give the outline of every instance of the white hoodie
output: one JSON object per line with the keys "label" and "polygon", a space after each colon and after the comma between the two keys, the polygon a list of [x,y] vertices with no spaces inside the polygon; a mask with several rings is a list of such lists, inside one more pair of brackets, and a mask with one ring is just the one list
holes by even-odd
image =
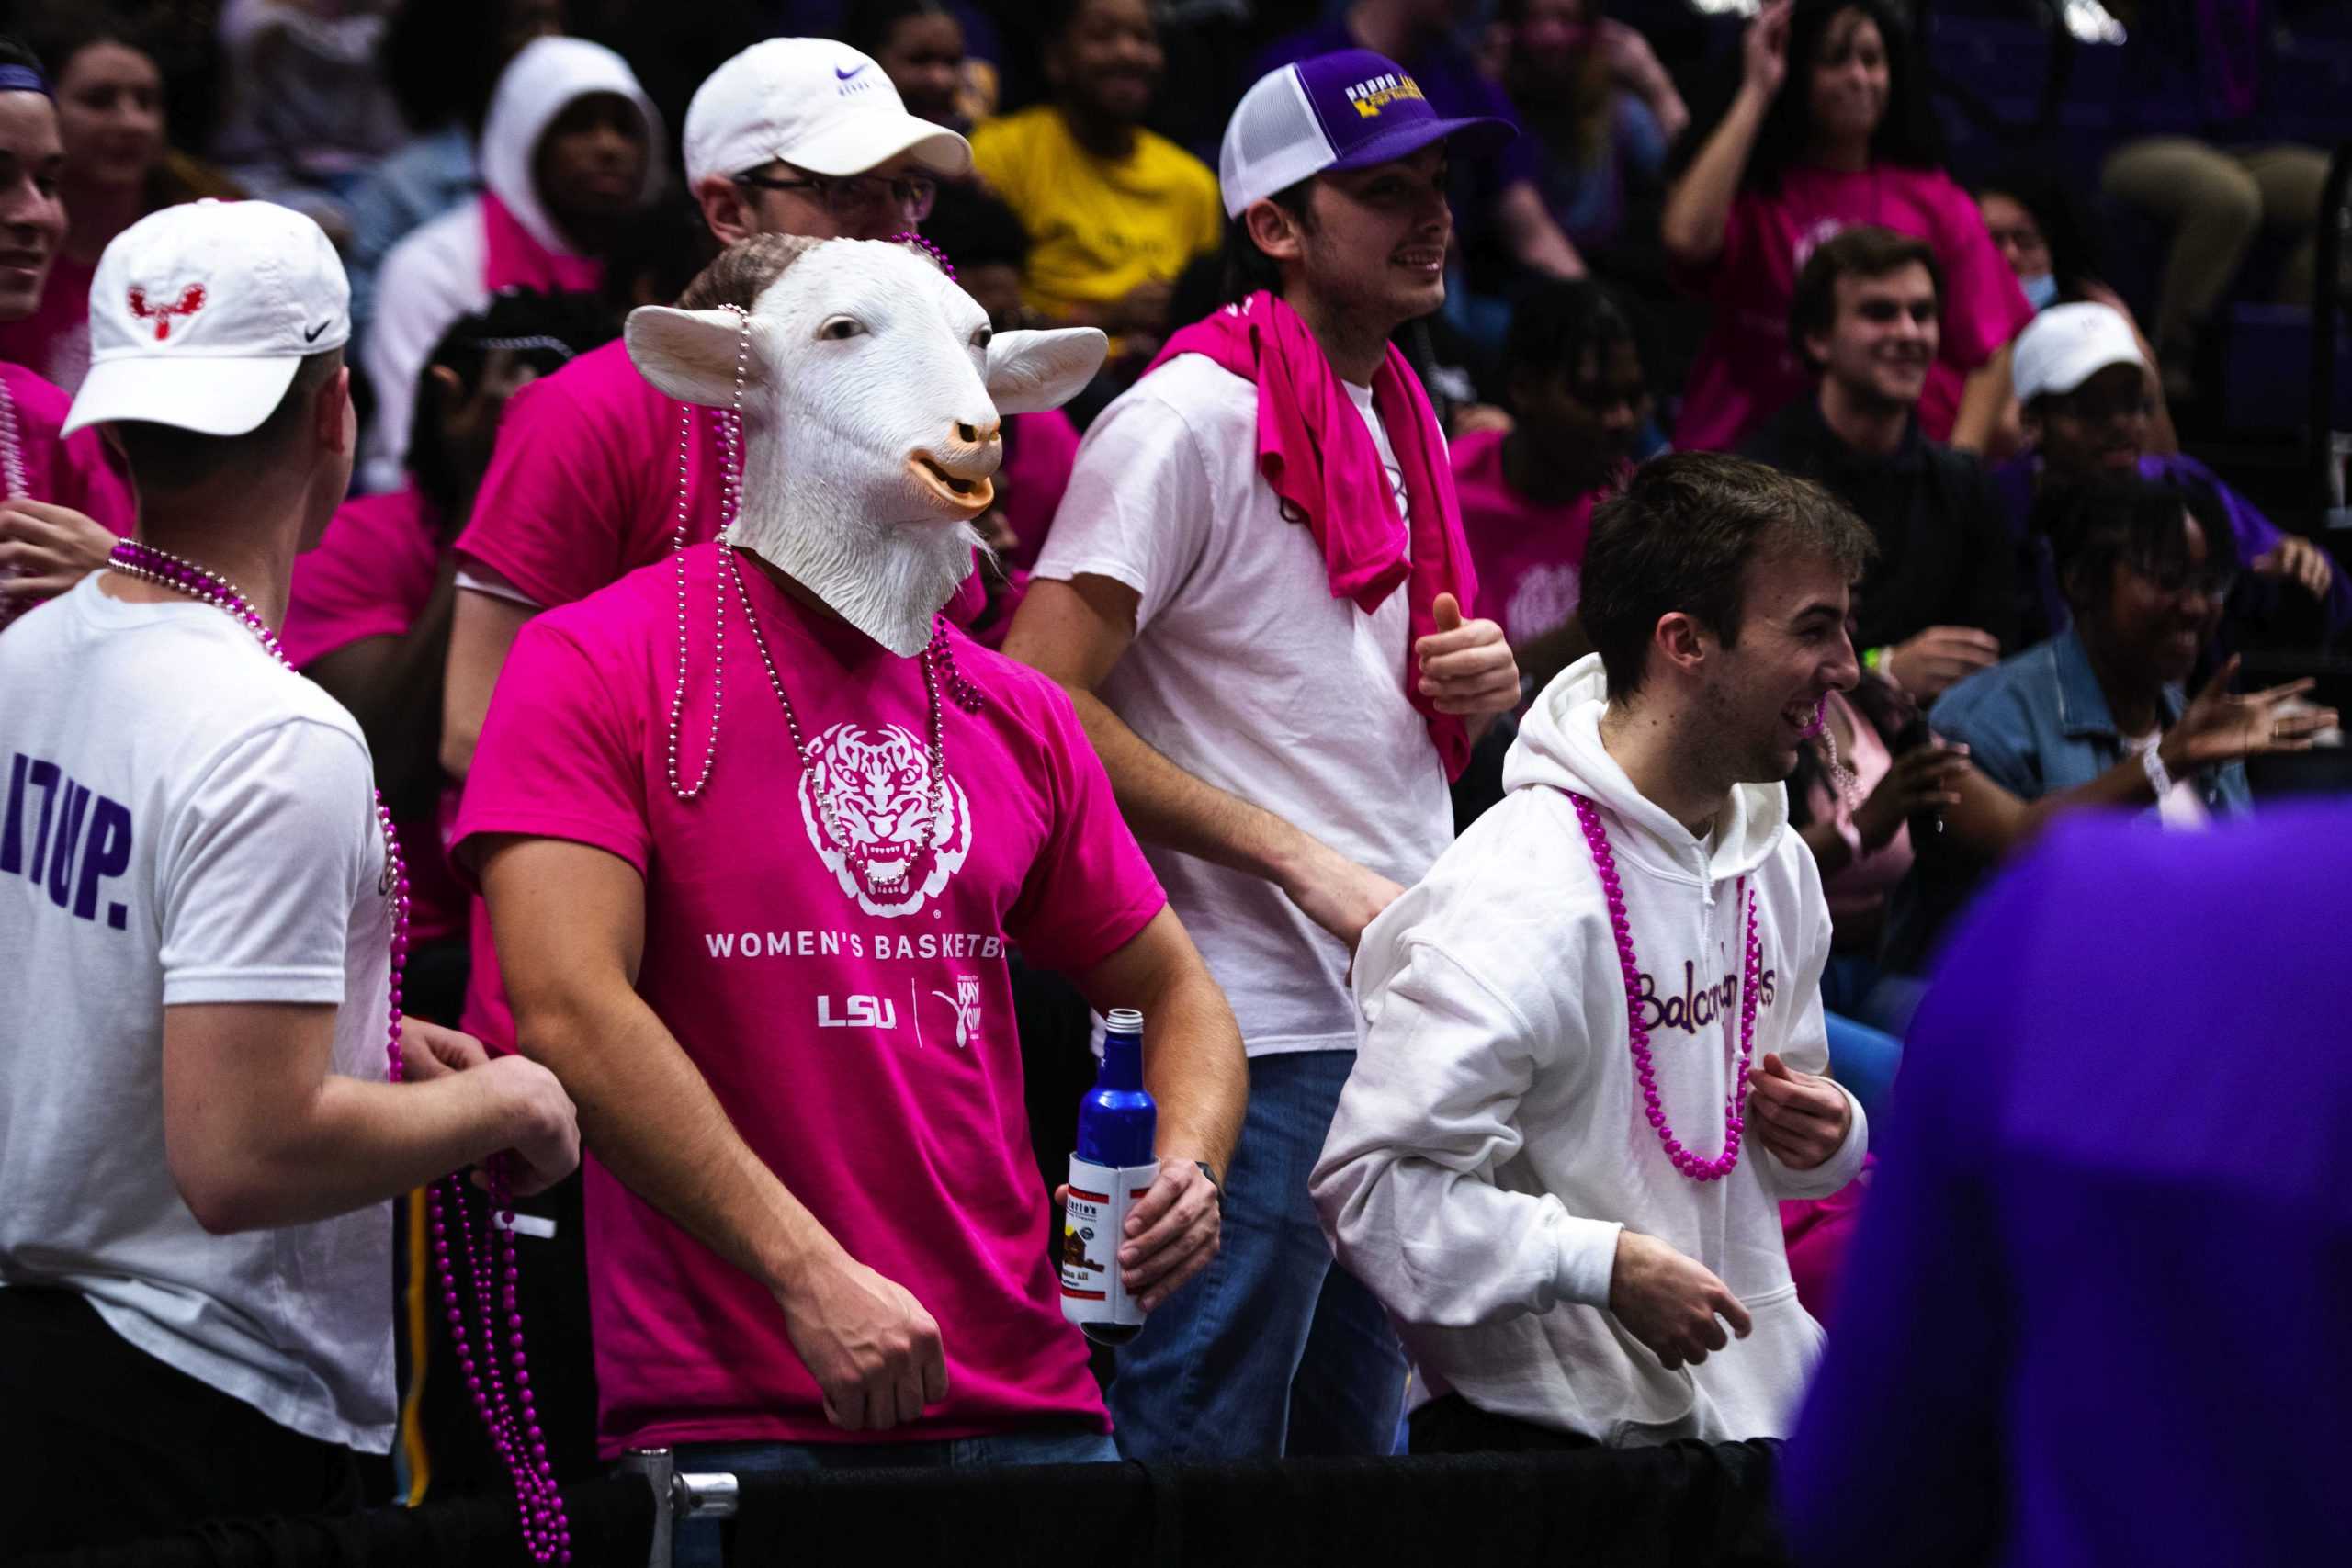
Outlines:
{"label": "white hoodie", "polygon": [[[364,345],[363,361],[379,401],[365,455],[364,480],[370,491],[396,489],[404,466],[417,379],[430,353],[452,323],[487,306],[486,249],[480,197],[466,201],[413,231],[390,250],[379,271],[374,315]],[[604,46],[573,37],[534,39],[514,57],[498,80],[485,119],[479,153],[483,180],[537,245],[560,256],[576,254],[545,209],[534,177],[535,155],[548,129],[573,101],[596,94],[618,94],[636,107],[644,126],[648,160],[639,202],[650,202],[660,189],[663,153],[660,115],[622,57]]]}
{"label": "white hoodie", "polygon": [[[1630,1048],[1627,997],[1599,875],[1566,789],[1596,801],[1618,863],[1637,962],[1656,1002],[1645,1007],[1663,1105],[1675,1135],[1702,1157],[1719,1152],[1736,1054],[1745,938],[1740,881],[1755,891],[1761,955],[1752,1074],[1773,1051],[1797,1070],[1824,1071],[1827,1047],[1818,984],[1830,950],[1830,918],[1812,855],[1788,825],[1781,784],[1740,785],[1702,842],[1636,791],[1598,738],[1606,689],[1597,655],[1563,672],[1536,701],[1505,764],[1506,795],[1365,931],[1354,965],[1361,1045],[1310,1186],[1340,1261],[1385,1303],[1432,1395],[1456,1391],[1480,1409],[1616,1444],[1785,1436],[1825,1334],[1795,1297],[1776,1201],[1833,1193],[1859,1173],[1868,1136],[1859,1104],[1848,1143],[1820,1168],[1793,1172],[1769,1154],[1752,1124],[1730,1176],[1702,1184],[1678,1173],[1642,1111]],[[1668,1371],[1606,1311],[1619,1230],[1630,1224],[1713,1270],[1752,1314],[1753,1332],[1694,1368]]]}

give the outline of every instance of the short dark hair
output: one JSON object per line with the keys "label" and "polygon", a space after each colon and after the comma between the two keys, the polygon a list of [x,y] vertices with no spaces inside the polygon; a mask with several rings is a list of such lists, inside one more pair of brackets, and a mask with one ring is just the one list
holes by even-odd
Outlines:
{"label": "short dark hair", "polygon": [[571,292],[547,293],[517,288],[496,294],[482,310],[464,316],[447,329],[430,354],[416,381],[406,466],[422,495],[443,508],[458,502],[456,462],[441,443],[441,413],[446,391],[430,373],[435,367],[451,367],[469,389],[477,384],[492,352],[511,348],[541,375],[551,373],[571,359],[617,337],[618,324],[596,296]]}
{"label": "short dark hair", "polygon": [[2194,517],[2204,536],[2208,564],[2236,561],[2235,536],[2225,507],[2209,488],[2197,482],[2177,485],[2128,475],[2044,487],[2029,519],[2030,531],[2047,536],[2065,599],[2078,617],[2104,604],[2116,564],[2127,564],[2154,575],[2187,566],[2187,541],[2183,513]]}
{"label": "short dark hair", "polygon": [[1639,692],[1657,625],[1668,613],[1687,613],[1732,647],[1741,629],[1747,567],[1769,551],[1830,559],[1857,578],[1875,550],[1869,530],[1845,504],[1816,484],[1727,454],[1695,452],[1662,456],[1636,469],[1625,491],[1597,506],[1583,565],[1579,615],[1587,637],[1601,657],[1611,695],[1622,700]]}
{"label": "short dark hair", "polygon": [[919,17],[944,17],[958,20],[945,0],[854,0],[842,13],[839,36],[847,45],[871,56],[878,56],[888,48],[899,23]]}
{"label": "short dark hair", "polygon": [[[1227,219],[1224,246],[1226,302],[1238,303],[1261,289],[1280,296],[1284,284],[1280,264],[1259,247],[1246,227],[1247,208]],[[1312,175],[1272,194],[1268,199],[1283,211],[1302,231],[1312,231],[1311,195],[1316,177]]]}
{"label": "short dark hair", "polygon": [[1629,309],[1604,287],[1589,279],[1549,281],[1531,288],[1513,308],[1499,367],[1501,387],[1507,391],[1521,378],[1575,378],[1586,356],[1622,343],[1639,344],[1639,335]]}
{"label": "short dark hair", "polygon": [[46,79],[47,73],[39,55],[30,48],[12,36],[0,35],[0,65],[11,65],[35,72]]}
{"label": "short dark hair", "polygon": [[960,268],[993,265],[1026,266],[1032,243],[1017,211],[999,197],[975,186],[953,181],[940,186],[935,208],[923,225],[924,236]]}
{"label": "short dark hair", "polygon": [[1807,337],[1827,334],[1836,324],[1838,281],[1849,276],[1867,280],[1885,277],[1914,264],[1926,267],[1940,310],[1944,294],[1944,275],[1931,246],[1924,240],[1872,224],[1847,228],[1818,245],[1801,269],[1792,297],[1789,321],[1790,341],[1797,358],[1816,375],[1823,366],[1806,346]]}
{"label": "short dark hair", "polygon": [[129,420],[114,422],[111,427],[121,446],[138,488],[144,492],[178,492],[233,470],[266,467],[290,443],[318,393],[344,366],[344,350],[339,347],[302,357],[280,402],[253,430],[234,436],[216,436],[172,425]]}

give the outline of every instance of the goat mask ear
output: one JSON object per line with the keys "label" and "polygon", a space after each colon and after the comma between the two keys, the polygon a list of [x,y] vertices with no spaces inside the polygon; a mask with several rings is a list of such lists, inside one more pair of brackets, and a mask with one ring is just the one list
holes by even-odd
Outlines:
{"label": "goat mask ear", "polygon": [[697,405],[725,409],[736,406],[739,355],[746,388],[760,384],[763,378],[763,362],[755,344],[747,353],[741,341],[747,329],[755,334],[762,330],[758,321],[744,320],[729,310],[692,310],[647,305],[632,311],[626,321],[625,339],[631,360],[649,382],[669,396]]}
{"label": "goat mask ear", "polygon": [[1058,407],[1083,388],[1100,368],[1107,354],[1108,337],[1099,329],[1088,327],[1037,331],[1010,331],[994,334],[985,353],[985,388],[1001,415],[1040,412]]}

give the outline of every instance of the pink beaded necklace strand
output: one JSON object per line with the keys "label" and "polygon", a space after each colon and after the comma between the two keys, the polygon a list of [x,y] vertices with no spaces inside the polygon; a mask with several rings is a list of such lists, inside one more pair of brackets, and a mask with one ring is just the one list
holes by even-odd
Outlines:
{"label": "pink beaded necklace strand", "polygon": [[1618,952],[1629,1015],[1629,1043],[1649,1122],[1676,1168],[1688,1179],[1704,1183],[1728,1176],[1737,1164],[1744,1125],[1739,1108],[1751,1069],[1760,965],[1755,896],[1743,875],[1736,885],[1736,898],[1744,901],[1746,911],[1746,951],[1740,997],[1739,1052],[1733,1086],[1724,1106],[1724,1145],[1720,1156],[1706,1160],[1684,1146],[1668,1123],[1656,1077],[1648,1027],[1643,1018],[1643,986],[1631,936],[1622,884],[1606,831],[1594,801],[1572,791],[1566,792],[1575,807],[1603,887]]}
{"label": "pink beaded necklace strand", "polygon": [[[495,1224],[477,1220],[458,1172],[427,1187],[431,1234],[446,1316],[462,1375],[490,1438],[511,1476],[525,1545],[536,1563],[570,1562],[571,1540],[531,1390],[517,1293],[519,1272],[513,1242],[514,1203],[506,1160],[496,1156],[484,1163],[490,1206],[498,1215]],[[245,596],[223,577],[186,559],[134,540],[117,545],[109,562],[114,570],[219,607],[241,623],[280,666],[292,670],[274,633]],[[409,943],[410,883],[390,814],[379,790],[373,802],[385,849],[385,869],[379,883],[392,917],[387,1043],[388,1077],[397,1083],[404,1079],[402,981]],[[474,1321],[470,1334],[448,1241],[454,1227],[472,1286]],[[510,1393],[504,1369],[510,1367],[514,1384]]]}
{"label": "pink beaded necklace strand", "polygon": [[[24,463],[16,403],[4,378],[0,378],[0,484],[5,484],[6,501],[28,499],[28,476]],[[26,606],[26,601],[11,598],[0,601],[0,627],[6,627]]]}

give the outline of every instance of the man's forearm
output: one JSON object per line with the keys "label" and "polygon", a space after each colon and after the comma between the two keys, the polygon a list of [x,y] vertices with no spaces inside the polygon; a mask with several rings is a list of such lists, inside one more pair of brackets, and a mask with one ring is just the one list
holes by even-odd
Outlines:
{"label": "man's forearm", "polygon": [[1156,1143],[1162,1157],[1204,1160],[1221,1183],[1226,1178],[1245,1115],[1249,1088],[1248,1060],[1236,1021],[1223,995],[1198,959],[1184,970],[1171,976],[1146,1004],[1145,1012],[1154,1024],[1146,1041],[1144,1058],[1145,1083],[1159,1110]]}
{"label": "man's forearm", "polygon": [[[194,1169],[185,1153],[171,1160],[175,1181],[198,1222],[217,1233],[312,1224],[385,1201],[504,1149],[516,1134],[514,1112],[489,1080],[471,1073],[455,1073],[424,1083],[392,1085],[328,1074],[311,1100],[265,1140],[249,1140],[238,1159]],[[180,1147],[167,1122],[167,1152]]]}
{"label": "man's forearm", "polygon": [[1149,745],[1097,696],[1081,689],[1066,687],[1111,781],[1123,816],[1140,841],[1195,856],[1286,886],[1318,852],[1333,853],[1311,836],[1276,815],[1195,777]]}
{"label": "man's forearm", "polygon": [[839,1248],[836,1241],[743,1141],[696,1067],[660,1020],[633,990],[618,982],[553,1004],[518,1009],[519,1045],[555,1073],[577,1106],[582,1144],[627,1187],[736,1267],[777,1292],[800,1278],[811,1260]]}

